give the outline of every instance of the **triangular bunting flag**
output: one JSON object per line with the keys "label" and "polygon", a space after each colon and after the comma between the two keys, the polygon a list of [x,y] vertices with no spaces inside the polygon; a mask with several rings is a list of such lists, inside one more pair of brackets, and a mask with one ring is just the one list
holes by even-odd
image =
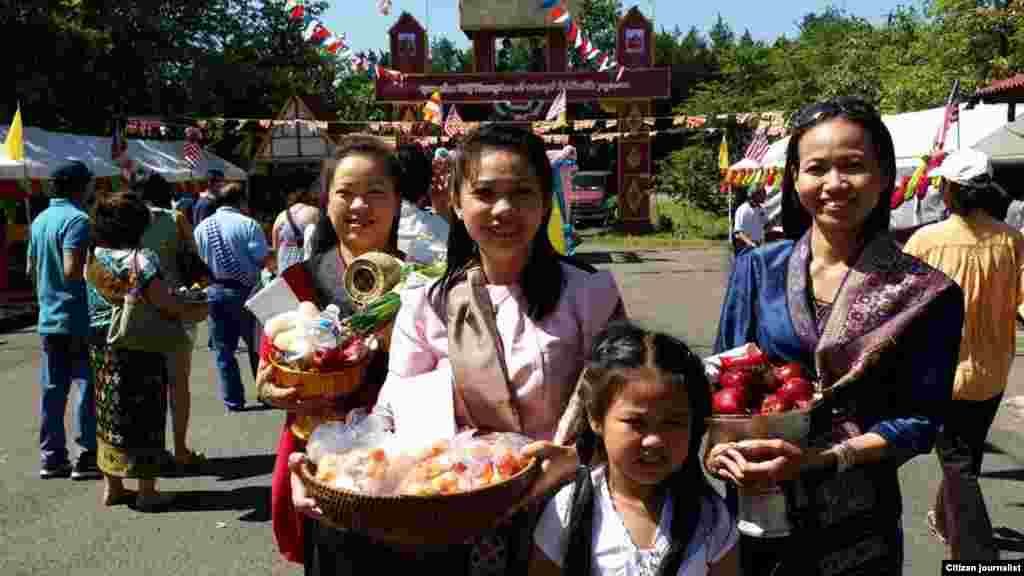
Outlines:
{"label": "triangular bunting flag", "polygon": [[287,0],[285,8],[286,12],[292,20],[296,20],[303,19],[305,14],[304,1],[302,0]]}
{"label": "triangular bunting flag", "polygon": [[428,122],[438,125],[442,125],[442,113],[443,113],[441,96],[439,92],[435,91],[431,96],[430,100],[424,105],[423,112],[423,119]]}
{"label": "triangular bunting flag", "polygon": [[24,151],[23,128],[20,105],[16,108],[16,112],[9,128],[4,144],[7,157],[11,160],[19,161],[24,159]]}

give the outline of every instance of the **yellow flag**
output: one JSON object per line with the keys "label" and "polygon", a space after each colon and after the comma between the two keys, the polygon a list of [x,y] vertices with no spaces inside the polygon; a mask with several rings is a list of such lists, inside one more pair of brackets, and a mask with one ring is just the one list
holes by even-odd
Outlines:
{"label": "yellow flag", "polygon": [[24,154],[23,129],[19,105],[16,111],[14,118],[10,126],[4,145],[5,151],[8,158],[12,160],[24,160]]}
{"label": "yellow flag", "polygon": [[442,122],[442,115],[443,111],[442,104],[442,98],[440,92],[436,91],[431,95],[431,97],[423,107],[423,116],[425,121],[440,125]]}
{"label": "yellow flag", "polygon": [[548,225],[548,233],[551,244],[559,254],[567,255],[566,241],[563,229],[562,219],[559,204],[556,200],[553,204],[553,208]]}
{"label": "yellow flag", "polygon": [[719,155],[719,163],[720,171],[724,174],[730,166],[728,149],[727,138],[724,133],[720,146]]}

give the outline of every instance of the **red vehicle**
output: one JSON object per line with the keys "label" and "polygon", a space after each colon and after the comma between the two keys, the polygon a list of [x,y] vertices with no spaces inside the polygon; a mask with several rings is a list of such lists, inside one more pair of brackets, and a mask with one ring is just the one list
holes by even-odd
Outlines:
{"label": "red vehicle", "polygon": [[569,213],[574,226],[584,224],[597,224],[601,226],[607,226],[610,214],[607,205],[609,194],[614,185],[614,173],[607,171],[580,171],[574,175],[572,188],[567,195],[566,200],[569,206]]}

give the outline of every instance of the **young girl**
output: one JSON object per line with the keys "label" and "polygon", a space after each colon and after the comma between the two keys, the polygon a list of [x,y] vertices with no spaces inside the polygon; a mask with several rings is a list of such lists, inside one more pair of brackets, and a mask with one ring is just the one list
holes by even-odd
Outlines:
{"label": "young girl", "polygon": [[[404,293],[391,338],[389,372],[377,402],[391,410],[398,433],[426,425],[436,429],[466,427],[520,433],[542,441],[529,454],[550,460],[535,492],[569,481],[576,461],[574,449],[554,446],[551,441],[594,339],[612,318],[625,314],[613,275],[584,269],[557,255],[545,231],[553,200],[553,177],[541,138],[529,132],[506,126],[487,126],[467,136],[455,166],[445,275],[432,285]],[[529,553],[530,526],[522,516],[496,533],[482,534],[474,546],[454,546],[421,554],[423,564],[447,574],[523,573]],[[356,548],[337,573],[387,572],[382,562],[406,563],[399,555],[363,545]],[[295,497],[296,508],[316,514],[315,503],[300,492]],[[299,455],[292,459],[293,471],[303,461]]]}
{"label": "young girl", "polygon": [[704,419],[710,414],[710,387],[701,362],[684,343],[667,335],[648,332],[626,322],[612,324],[597,340],[579,389],[581,406],[575,421],[580,461],[586,462],[593,451],[599,466],[578,468],[576,484],[562,488],[547,505],[534,534],[535,546],[530,568],[531,576],[563,574],[596,575],[729,575],[738,574],[737,533],[734,520],[723,501],[709,485],[700,466],[699,450],[705,429]]}

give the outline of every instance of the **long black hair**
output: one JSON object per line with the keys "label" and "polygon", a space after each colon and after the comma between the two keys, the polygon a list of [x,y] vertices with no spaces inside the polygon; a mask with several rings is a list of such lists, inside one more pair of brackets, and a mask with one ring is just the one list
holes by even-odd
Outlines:
{"label": "long black hair", "polygon": [[520,283],[527,302],[527,314],[534,322],[542,319],[556,308],[565,281],[560,262],[564,261],[572,263],[571,259],[562,258],[552,245],[548,236],[547,225],[553,207],[554,178],[542,138],[533,133],[510,125],[487,125],[469,134],[460,146],[454,165],[450,190],[449,217],[450,227],[447,245],[447,265],[445,273],[429,290],[428,296],[434,308],[442,318],[446,317],[447,295],[451,288],[463,280],[469,268],[480,263],[479,247],[469,234],[464,222],[455,216],[454,207],[463,185],[478,169],[484,148],[496,148],[517,152],[525,158],[537,174],[546,208],[542,222],[532,241],[528,260],[522,272]]}
{"label": "long black hair", "polygon": [[796,178],[800,166],[799,144],[802,137],[813,128],[832,119],[841,118],[860,125],[869,136],[882,172],[882,188],[878,203],[868,216],[862,230],[862,239],[869,240],[890,229],[890,198],[895,188],[896,178],[895,150],[891,134],[876,109],[864,100],[854,97],[840,97],[804,107],[792,119],[792,133],[787,147],[785,168],[782,183],[782,220],[785,237],[794,240],[801,238],[811,226],[812,218],[800,202],[796,188]]}
{"label": "long black hair", "polygon": [[[320,217],[315,227],[312,242],[312,254],[316,256],[334,249],[339,245],[339,239],[327,212],[331,188],[338,165],[348,156],[357,155],[365,155],[378,159],[384,164],[385,172],[394,182],[395,194],[399,198],[399,187],[402,176],[401,166],[393,150],[379,138],[368,136],[350,136],[343,141],[334,158],[323,161],[320,178]],[[401,212],[400,203],[397,203],[387,248],[392,252],[397,252],[398,228]]]}
{"label": "long black hair", "polygon": [[[703,498],[714,493],[702,470],[700,454],[701,442],[706,429],[705,419],[711,415],[711,387],[701,361],[684,342],[666,334],[648,331],[628,321],[619,321],[611,324],[596,338],[580,389],[582,408],[572,426],[582,465],[578,468],[569,521],[569,543],[563,572],[567,574],[589,574],[592,548],[592,523],[595,501],[589,464],[607,458],[600,439],[590,426],[590,419],[602,420],[616,397],[627,383],[625,371],[643,368],[653,369],[673,388],[687,390],[690,424],[687,462],[664,481],[673,502],[673,514],[670,533],[671,545],[657,572],[661,576],[675,575],[682,563],[684,553],[698,526]],[[695,507],[686,505],[696,498],[699,504]]]}
{"label": "long black hair", "polygon": [[402,199],[414,205],[418,205],[423,199],[429,197],[432,178],[432,163],[430,159],[421,147],[415,144],[404,144],[398,148],[397,156],[402,167],[403,173],[399,188]]}

